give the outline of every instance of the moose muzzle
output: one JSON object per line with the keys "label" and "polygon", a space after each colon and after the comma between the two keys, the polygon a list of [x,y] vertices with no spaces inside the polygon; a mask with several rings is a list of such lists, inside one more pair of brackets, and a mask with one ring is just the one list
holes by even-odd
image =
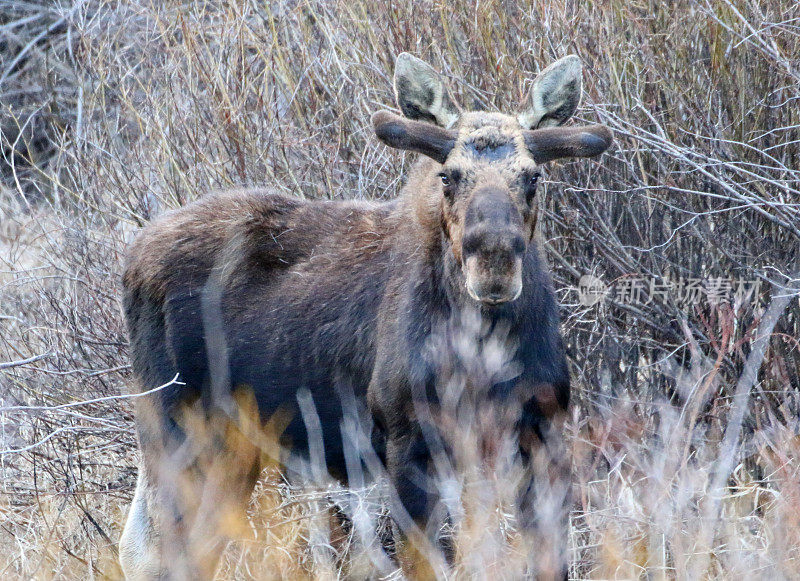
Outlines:
{"label": "moose muzzle", "polygon": [[483,188],[474,193],[465,216],[462,244],[462,259],[467,291],[472,298],[486,305],[496,305],[515,300],[522,293],[522,258],[526,250],[525,225],[519,212],[511,200],[508,192],[501,189]]}

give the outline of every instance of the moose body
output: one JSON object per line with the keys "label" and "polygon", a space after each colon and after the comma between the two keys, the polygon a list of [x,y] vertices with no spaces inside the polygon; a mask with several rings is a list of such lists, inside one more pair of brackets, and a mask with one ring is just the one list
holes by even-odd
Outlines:
{"label": "moose body", "polygon": [[[349,406],[367,409],[374,422],[373,442],[395,492],[393,512],[403,511],[424,531],[438,498],[418,477],[430,473],[434,454],[448,452],[446,442],[438,446],[426,433],[437,424],[427,412],[438,405],[437,384],[444,380],[441,354],[432,343],[465,314],[474,312],[486,329],[500,328],[513,346],[514,374],[491,383],[486,397],[514,410],[514,425],[523,459],[557,426],[569,401],[569,377],[558,325],[558,310],[550,278],[536,241],[536,183],[539,165],[556,157],[597,155],[610,145],[610,133],[599,125],[580,129],[556,128],[573,114],[580,94],[580,68],[574,56],[557,62],[536,79],[530,109],[518,119],[493,113],[461,113],[451,100],[436,72],[406,53],[398,58],[394,85],[404,118],[383,112],[372,117],[376,133],[388,145],[422,153],[399,197],[390,202],[308,201],[255,189],[210,195],[152,222],[131,246],[124,278],[124,305],[138,390],[166,387],[137,399],[137,424],[144,460],[120,551],[124,572],[131,578],[211,576],[225,540],[215,525],[221,505],[245,506],[260,470],[258,442],[239,437],[234,452],[226,435],[198,452],[191,444],[204,429],[181,416],[189,406],[198,407],[206,424],[234,417],[231,395],[246,389],[261,424],[280,417],[280,444],[294,457],[312,459],[323,450],[326,471],[346,484],[353,465],[342,428]],[[524,486],[518,506],[522,527],[536,520]],[[407,574],[425,576],[426,568],[404,563]]]}

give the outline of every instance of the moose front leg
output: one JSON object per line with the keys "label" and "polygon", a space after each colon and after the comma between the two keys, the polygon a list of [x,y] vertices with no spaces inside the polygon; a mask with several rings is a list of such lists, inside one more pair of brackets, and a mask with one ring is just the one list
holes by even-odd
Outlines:
{"label": "moose front leg", "polygon": [[441,578],[444,574],[450,555],[439,537],[443,519],[439,495],[436,489],[432,463],[431,448],[418,427],[388,440],[387,445],[388,468],[392,486],[392,508],[395,551],[406,578],[416,580]]}
{"label": "moose front leg", "polygon": [[528,555],[528,577],[542,581],[567,579],[569,562],[568,548],[569,528],[569,512],[571,501],[570,460],[561,430],[561,422],[553,419],[547,420],[541,417],[520,429],[520,452],[524,468],[524,476],[520,483],[517,498],[517,516],[524,546]]}

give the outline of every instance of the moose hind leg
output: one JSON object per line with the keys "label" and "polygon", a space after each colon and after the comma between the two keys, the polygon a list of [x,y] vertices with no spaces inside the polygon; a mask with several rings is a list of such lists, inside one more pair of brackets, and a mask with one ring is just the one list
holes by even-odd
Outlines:
{"label": "moose hind leg", "polygon": [[181,421],[181,442],[169,437],[166,445],[152,449],[152,442],[142,447],[147,466],[141,471],[136,493],[120,543],[120,562],[127,578],[137,580],[164,579],[200,581],[213,578],[223,551],[231,539],[240,536],[246,525],[246,507],[260,471],[259,450],[251,438],[250,430],[242,430],[241,411],[238,420],[219,414],[206,415],[193,409]]}
{"label": "moose hind leg", "polygon": [[144,465],[141,465],[139,472],[134,496],[119,543],[119,557],[121,566],[126,579],[133,581],[156,579],[162,576],[162,570],[160,550],[160,534],[158,525],[153,513],[155,499],[154,492],[149,482]]}

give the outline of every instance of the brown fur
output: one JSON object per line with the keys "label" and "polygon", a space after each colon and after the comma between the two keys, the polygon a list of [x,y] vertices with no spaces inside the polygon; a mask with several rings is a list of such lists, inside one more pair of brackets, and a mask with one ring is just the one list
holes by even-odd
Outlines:
{"label": "brown fur", "polygon": [[[273,427],[290,458],[322,456],[323,469],[346,484],[351,466],[344,461],[349,440],[341,431],[351,392],[357,406],[365,403],[375,424],[374,440],[395,491],[394,515],[408,514],[417,528],[404,526],[397,540],[406,573],[431,569],[403,558],[404,537],[413,556],[430,540],[421,535],[439,500],[417,478],[432,471],[432,457],[443,452],[423,436],[430,420],[418,410],[438,408],[437,389],[458,362],[448,331],[468,313],[476,313],[487,327],[506,329],[519,375],[484,386],[513,419],[523,462],[532,466],[533,448],[555,436],[569,400],[569,380],[552,286],[533,235],[537,224],[535,192],[540,160],[560,155],[594,155],[607,145],[600,130],[526,129],[513,117],[496,113],[463,113],[452,130],[379,112],[373,119],[378,137],[387,143],[429,155],[415,164],[399,198],[391,202],[309,201],[255,189],[214,194],[153,221],[131,245],[123,278],[125,311],[138,390],[167,384],[177,373],[182,381],[137,400],[137,427],[145,461],[131,516],[121,543],[127,575],[209,577],[224,541],[202,537],[220,529],[215,508],[244,502],[258,470],[256,445],[264,452],[270,445],[247,420],[235,394],[247,393],[248,409]],[[415,118],[449,125],[455,110],[437,76],[421,61],[403,56],[403,82],[396,83],[398,98]],[[521,527],[536,527],[533,480],[521,488],[518,508]],[[558,68],[543,86],[574,86],[573,65]],[[320,442],[312,441],[313,431],[301,403],[315,406]],[[197,502],[208,487],[213,488],[214,503]],[[230,450],[230,433],[248,435],[233,439],[242,450]],[[468,390],[486,378],[465,377]],[[431,341],[442,341],[442,351],[431,353]],[[231,490],[229,502],[216,497]],[[571,108],[577,96],[566,93]]]}

